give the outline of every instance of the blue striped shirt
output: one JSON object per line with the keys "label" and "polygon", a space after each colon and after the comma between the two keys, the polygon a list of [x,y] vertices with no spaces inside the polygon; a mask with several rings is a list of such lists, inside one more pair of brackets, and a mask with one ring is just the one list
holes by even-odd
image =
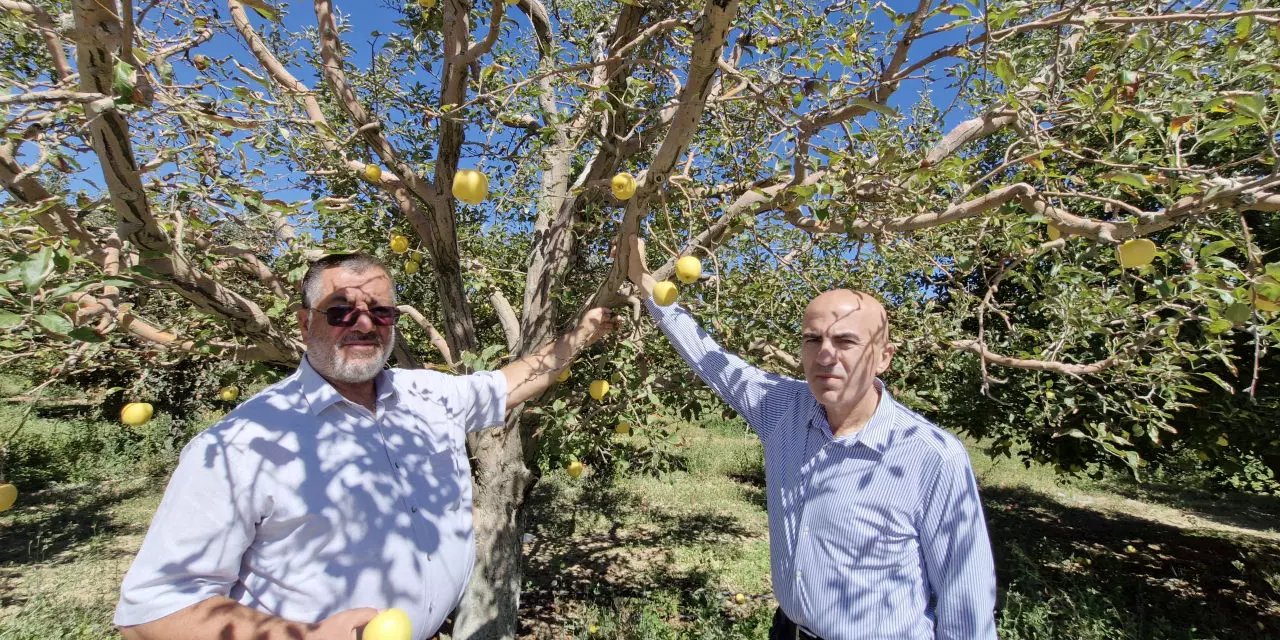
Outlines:
{"label": "blue striped shirt", "polygon": [[662,330],[695,372],[753,428],[764,446],[773,592],[780,606],[790,619],[824,640],[934,639],[985,640],[996,637],[993,615],[996,591],[992,554],[976,483],[965,448],[956,438],[895,401],[877,379],[880,401],[872,419],[858,433],[834,439],[823,410],[804,381],[768,373],[721,349],[680,306],[659,307],[650,299],[646,305]]}

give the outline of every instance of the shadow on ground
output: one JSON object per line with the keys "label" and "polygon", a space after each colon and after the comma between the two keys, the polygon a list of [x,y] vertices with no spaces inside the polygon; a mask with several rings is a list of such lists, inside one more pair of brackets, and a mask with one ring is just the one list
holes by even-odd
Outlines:
{"label": "shadow on ground", "polygon": [[0,520],[0,588],[0,607],[22,605],[17,589],[8,588],[7,583],[27,570],[23,567],[44,563],[68,563],[74,561],[77,549],[96,536],[129,534],[127,526],[119,525],[109,512],[121,503],[146,491],[147,485],[136,482],[124,486],[119,484],[66,486],[51,488],[20,496],[19,503]]}
{"label": "shadow on ground", "polygon": [[[1117,637],[1140,639],[1280,639],[1280,544],[1266,539],[1179,528],[1129,516],[1111,514],[1065,505],[1032,490],[993,487],[984,489],[984,500],[997,564],[1003,637],[1061,639]],[[576,521],[593,513],[612,519],[643,506],[631,495],[614,486],[584,487],[578,495],[564,495],[564,488],[542,484],[532,499],[530,521],[537,538],[526,550],[525,573],[526,587],[522,600],[522,637],[541,637],[539,631],[553,628],[581,604],[617,608],[625,598],[646,598],[655,593],[680,592],[681,610],[723,595],[706,593],[717,580],[703,568],[681,573],[672,566],[665,550],[672,546],[702,543],[719,544],[730,550],[741,537],[760,535],[733,519],[712,513],[652,513],[653,527],[575,535]],[[734,477],[747,486],[760,487],[759,478]],[[769,601],[768,593],[755,598]]]}
{"label": "shadow on ground", "polygon": [[[1082,620],[1109,618],[1131,638],[1280,638],[1280,544],[1263,539],[1181,529],[1147,520],[1063,505],[1039,493],[1021,489],[986,488],[984,500],[996,558],[1004,615],[1014,617],[1029,603],[1057,599],[1059,607],[1075,610],[1061,620],[1066,625],[1072,615]],[[1072,637],[1064,627],[1062,638]]]}
{"label": "shadow on ground", "polygon": [[[641,505],[637,498],[612,483],[569,488],[551,483],[540,483],[530,502],[530,529],[535,539],[525,547],[524,573],[525,585],[521,600],[521,637],[539,637],[563,624],[569,615],[584,604],[624,610],[626,600],[650,600],[658,594],[677,594],[676,611],[712,611],[720,608],[728,595],[715,591],[718,575],[704,567],[681,571],[672,564],[667,550],[694,545],[714,545],[721,557],[734,555],[741,539],[761,535],[744,527],[735,517],[709,511],[668,512]],[[577,533],[587,518],[602,517],[614,523],[604,532]],[[646,525],[621,527],[622,515],[645,508]]]}

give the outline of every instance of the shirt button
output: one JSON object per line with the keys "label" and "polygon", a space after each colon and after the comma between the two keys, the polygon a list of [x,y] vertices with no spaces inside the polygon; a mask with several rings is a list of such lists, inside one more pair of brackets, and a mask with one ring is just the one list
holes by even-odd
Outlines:
{"label": "shirt button", "polygon": [[398,462],[393,464],[396,469],[400,469],[400,466]]}
{"label": "shirt button", "polygon": [[412,507],[411,510],[414,514],[415,513],[419,510],[416,507]]}

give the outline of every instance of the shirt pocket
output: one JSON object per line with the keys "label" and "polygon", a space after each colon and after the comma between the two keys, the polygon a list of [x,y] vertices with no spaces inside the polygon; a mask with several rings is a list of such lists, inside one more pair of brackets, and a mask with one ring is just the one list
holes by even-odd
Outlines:
{"label": "shirt pocket", "polygon": [[442,438],[424,442],[422,446],[415,448],[411,455],[406,456],[407,468],[407,479],[411,494],[408,499],[429,517],[441,519],[451,516],[464,507],[470,505],[470,471],[468,458],[461,438]]}

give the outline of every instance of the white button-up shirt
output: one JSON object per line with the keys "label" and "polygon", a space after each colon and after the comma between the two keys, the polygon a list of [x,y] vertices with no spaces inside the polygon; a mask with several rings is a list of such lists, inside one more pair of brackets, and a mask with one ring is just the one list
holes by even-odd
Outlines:
{"label": "white button-up shirt", "polygon": [[124,580],[114,622],[125,627],[152,621],[214,596],[227,596],[242,604],[291,620],[310,623],[353,607],[400,608],[410,614],[416,639],[431,636],[458,602],[475,563],[471,479],[464,434],[503,423],[507,388],[500,371],[456,377],[432,371],[391,369],[380,373],[375,413],[342,397],[304,360],[295,373],[247,401],[185,447],[140,550]]}

